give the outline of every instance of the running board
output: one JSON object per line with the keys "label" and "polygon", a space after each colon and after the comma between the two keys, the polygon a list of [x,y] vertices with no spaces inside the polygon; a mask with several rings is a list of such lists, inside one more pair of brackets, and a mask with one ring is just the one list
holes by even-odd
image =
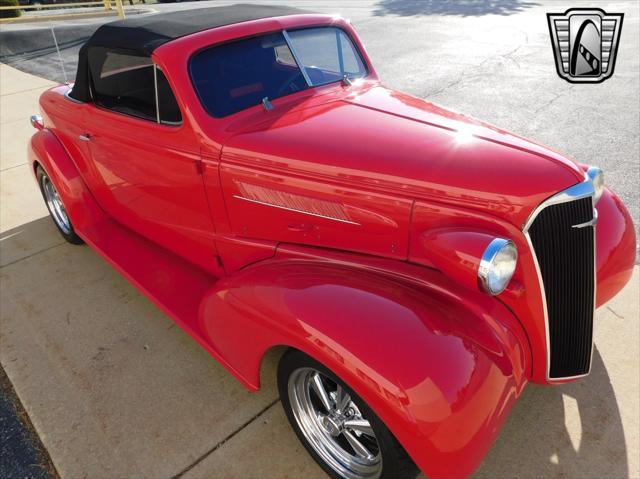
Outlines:
{"label": "running board", "polygon": [[168,315],[182,326],[200,335],[200,328],[198,324],[198,313],[201,300],[218,279],[151,241],[141,236],[111,219],[106,219],[92,225],[83,231],[78,231],[79,235],[99,253],[128,280],[160,307]]}
{"label": "running board", "polygon": [[199,312],[201,302],[219,278],[201,269],[155,243],[143,237],[112,219],[107,218],[76,232],[111,265],[151,300],[245,385],[252,390],[257,390],[256,386],[249,383],[232,368],[208,342],[204,340]]}

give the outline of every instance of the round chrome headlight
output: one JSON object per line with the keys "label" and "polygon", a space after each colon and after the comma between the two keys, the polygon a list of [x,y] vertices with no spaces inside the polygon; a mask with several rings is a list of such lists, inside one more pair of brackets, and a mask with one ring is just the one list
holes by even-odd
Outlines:
{"label": "round chrome headlight", "polygon": [[515,271],[517,262],[517,250],[513,242],[509,240],[501,238],[494,238],[487,247],[482,256],[478,271],[478,276],[480,284],[483,290],[492,295],[497,295],[504,291],[511,279]]}
{"label": "round chrome headlight", "polygon": [[594,205],[598,202],[604,191],[605,186],[604,173],[600,168],[596,167],[589,167],[587,171],[587,175],[593,186],[595,191],[595,194],[593,199]]}

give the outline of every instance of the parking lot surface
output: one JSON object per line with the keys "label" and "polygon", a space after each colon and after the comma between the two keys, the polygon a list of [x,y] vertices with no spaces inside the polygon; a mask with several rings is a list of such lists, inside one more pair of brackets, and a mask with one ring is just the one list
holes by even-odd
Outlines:
{"label": "parking lot surface", "polygon": [[[25,145],[31,133],[27,117],[37,111],[37,96],[61,76],[54,51],[34,44],[39,36],[24,26],[1,30],[2,59],[12,65],[0,65],[0,282],[0,362],[62,478],[98,477],[200,478],[325,477],[292,434],[277,399],[274,377],[275,359],[266,362],[262,391],[250,394],[171,321],[87,247],[75,247],[64,243],[52,224],[26,164]],[[640,133],[639,12],[636,2],[599,3],[605,11],[626,13],[615,76],[599,85],[570,85],[555,74],[545,15],[575,6],[561,3],[507,0],[503,2],[380,1],[351,3],[307,1],[286,3],[350,18],[360,33],[382,79],[388,85],[482,119],[548,145],[584,163],[602,166],[609,184],[624,198],[638,226]],[[597,312],[592,375],[581,381],[557,387],[529,386],[510,417],[500,437],[478,472],[476,477],[639,477],[640,381],[639,278],[637,268],[632,281],[620,295]],[[70,77],[75,71],[75,56],[82,37],[97,27],[97,21],[53,24],[66,44],[62,53]],[[157,10],[199,7],[229,1],[154,6]],[[28,51],[19,53],[20,31]]]}

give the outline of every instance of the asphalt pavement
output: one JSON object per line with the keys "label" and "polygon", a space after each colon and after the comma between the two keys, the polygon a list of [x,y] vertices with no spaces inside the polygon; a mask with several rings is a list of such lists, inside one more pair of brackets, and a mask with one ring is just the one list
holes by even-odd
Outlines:
{"label": "asphalt pavement", "polygon": [[27,414],[15,393],[11,384],[2,367],[0,365],[0,477],[8,479],[17,478],[40,479],[54,479],[58,477],[54,467],[47,453],[29,419]]}

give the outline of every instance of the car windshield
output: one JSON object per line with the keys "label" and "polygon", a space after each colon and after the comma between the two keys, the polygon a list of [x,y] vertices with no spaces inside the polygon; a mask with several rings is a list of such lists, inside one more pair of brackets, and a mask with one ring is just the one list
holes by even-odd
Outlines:
{"label": "car windshield", "polygon": [[279,32],[246,39],[206,49],[193,56],[190,62],[190,72],[194,86],[205,109],[214,117],[224,117],[260,103],[266,98],[271,100],[312,87],[342,80],[346,75],[349,79],[365,76],[367,72],[365,64],[348,35],[337,27],[319,27],[299,30]]}

